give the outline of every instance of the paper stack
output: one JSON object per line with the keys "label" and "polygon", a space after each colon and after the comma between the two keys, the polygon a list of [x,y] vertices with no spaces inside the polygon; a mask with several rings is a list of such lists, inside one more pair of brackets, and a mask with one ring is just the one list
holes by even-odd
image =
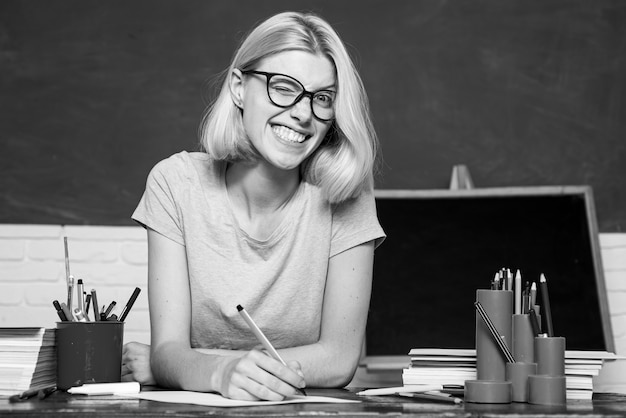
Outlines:
{"label": "paper stack", "polygon": [[14,395],[29,389],[38,389],[54,385],[56,381],[55,329],[37,328],[0,328],[0,395]]}
{"label": "paper stack", "polygon": [[[474,349],[412,349],[409,353],[411,361],[409,367],[403,370],[403,385],[429,384],[450,385],[456,385],[463,386],[466,380],[476,380],[476,354]],[[612,360],[620,358],[612,353],[601,351],[576,351],[566,350],[565,357],[566,392],[567,399],[591,399],[593,394],[593,377],[598,375],[605,360]]]}

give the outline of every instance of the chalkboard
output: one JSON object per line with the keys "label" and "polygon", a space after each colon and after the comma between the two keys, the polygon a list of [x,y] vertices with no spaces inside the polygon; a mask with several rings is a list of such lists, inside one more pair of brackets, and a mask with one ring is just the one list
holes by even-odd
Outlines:
{"label": "chalkboard", "polygon": [[379,219],[389,238],[375,251],[374,277],[366,340],[366,355],[371,356],[407,355],[411,348],[475,348],[475,305],[476,289],[489,289],[495,273],[502,269],[520,270],[523,282],[538,282],[543,273],[548,281],[555,336],[565,336],[568,350],[615,350],[600,254],[592,193],[588,187],[517,188],[486,188],[481,190],[439,191],[379,191],[377,197]]}
{"label": "chalkboard", "polygon": [[626,58],[626,5],[623,1],[433,0],[361,0],[357,2],[329,0],[211,0],[160,1],[150,0],[2,0],[0,4],[0,223],[131,225],[130,217],[143,191],[148,171],[156,162],[180,150],[197,150],[197,130],[204,109],[214,94],[214,77],[227,67],[238,42],[255,23],[281,10],[311,10],[324,16],[345,39],[365,82],[384,157],[376,187],[383,189],[435,189],[446,187],[453,165],[467,164],[477,187],[502,187],[583,184],[594,187],[601,232],[626,231]]}

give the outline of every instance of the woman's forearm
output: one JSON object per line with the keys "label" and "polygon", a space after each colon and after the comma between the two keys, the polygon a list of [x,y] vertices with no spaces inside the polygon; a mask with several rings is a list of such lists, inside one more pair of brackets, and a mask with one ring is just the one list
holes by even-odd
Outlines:
{"label": "woman's forearm", "polygon": [[337,344],[326,344],[322,341],[314,344],[303,346],[283,349],[278,351],[285,361],[295,360],[301,364],[305,379],[308,387],[327,387],[331,388],[336,387],[345,387],[352,379],[358,366],[362,350],[348,349]]}
{"label": "woman's forearm", "polygon": [[211,391],[220,392],[221,385],[220,378],[220,371],[230,356],[207,353],[202,350],[196,350],[173,343],[164,343],[153,349],[151,355],[151,366],[154,377],[157,383],[165,387],[206,392]]}

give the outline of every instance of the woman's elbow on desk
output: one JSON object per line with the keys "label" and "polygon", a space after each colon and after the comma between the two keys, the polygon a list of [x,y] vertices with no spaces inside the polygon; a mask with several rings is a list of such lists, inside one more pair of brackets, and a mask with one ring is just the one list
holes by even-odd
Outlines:
{"label": "woman's elbow on desk", "polygon": [[360,356],[360,351],[348,349],[344,347],[334,344],[329,347],[325,347],[323,343],[317,343],[318,347],[321,349],[320,354],[315,356],[316,360],[309,363],[305,371],[305,377],[307,382],[307,386],[325,388],[338,388],[345,387],[352,379],[358,367]]}

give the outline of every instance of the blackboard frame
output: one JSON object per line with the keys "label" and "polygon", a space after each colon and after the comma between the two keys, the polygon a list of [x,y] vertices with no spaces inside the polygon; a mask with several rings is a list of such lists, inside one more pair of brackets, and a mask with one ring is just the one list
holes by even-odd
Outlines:
{"label": "blackboard frame", "polygon": [[[379,219],[388,236],[387,240],[376,250],[374,266],[374,280],[364,353],[367,359],[391,358],[405,355],[412,348],[474,348],[466,345],[453,347],[428,345],[423,347],[417,338],[410,346],[404,346],[398,351],[397,347],[391,348],[379,344],[385,336],[403,334],[409,326],[405,323],[398,326],[383,315],[379,315],[382,309],[394,310],[400,301],[386,300],[383,304],[377,298],[377,293],[382,286],[395,289],[398,296],[412,291],[403,283],[393,283],[396,276],[401,275],[402,265],[398,265],[391,275],[381,271],[381,267],[388,269],[391,264],[383,257],[402,257],[401,243],[407,238],[411,241],[409,235],[420,233],[411,230],[414,226],[408,223],[405,230],[391,225],[395,222],[412,222],[400,207],[418,203],[445,207],[451,205],[492,205],[496,202],[506,203],[517,202],[544,202],[572,202],[579,207],[576,219],[570,219],[563,213],[564,222],[572,222],[571,228],[582,231],[580,244],[585,257],[589,258],[589,269],[593,277],[589,277],[596,292],[597,300],[597,325],[604,341],[598,342],[599,346],[594,348],[568,347],[568,349],[585,349],[615,352],[608,302],[601,256],[593,192],[591,186],[549,186],[527,187],[481,188],[462,190],[375,190]],[[415,304],[430,304],[431,315],[423,319],[433,322],[441,321],[441,316],[437,309],[438,302],[431,299],[429,294],[415,296]],[[407,269],[416,262],[418,257],[427,258],[429,254],[415,254],[415,257],[407,257],[394,263],[405,263]],[[473,300],[468,300],[468,315],[473,316]],[[440,219],[446,217],[445,210],[437,215]],[[485,277],[483,288],[487,288],[489,278]],[[452,281],[443,286],[455,285]],[[558,292],[551,291],[551,298]],[[407,309],[408,316],[414,309]],[[452,335],[458,330],[449,330]],[[459,221],[451,218],[450,223]],[[528,212],[535,215],[540,212]],[[393,236],[400,234],[400,238]]]}

